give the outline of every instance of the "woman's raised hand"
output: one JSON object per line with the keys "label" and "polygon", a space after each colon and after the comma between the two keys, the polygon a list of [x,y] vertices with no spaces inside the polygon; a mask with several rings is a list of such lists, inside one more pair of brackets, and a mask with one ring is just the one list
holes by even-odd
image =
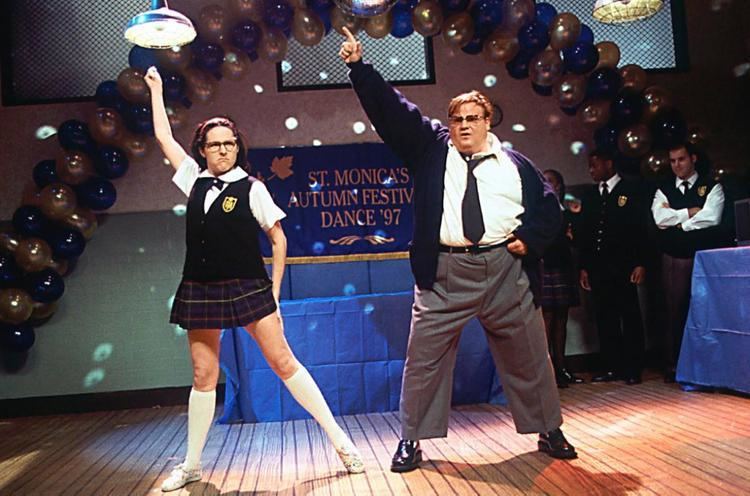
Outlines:
{"label": "woman's raised hand", "polygon": [[162,80],[160,75],[156,67],[152,66],[147,70],[144,79],[147,85],[152,92],[155,91],[161,92],[162,88]]}

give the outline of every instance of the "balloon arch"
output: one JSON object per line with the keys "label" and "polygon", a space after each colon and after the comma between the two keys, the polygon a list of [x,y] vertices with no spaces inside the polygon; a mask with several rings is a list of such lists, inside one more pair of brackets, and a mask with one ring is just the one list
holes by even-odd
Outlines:
{"label": "balloon arch", "polygon": [[259,57],[279,63],[285,56],[289,36],[306,46],[316,45],[331,28],[340,32],[345,25],[354,33],[362,29],[374,39],[390,35],[402,39],[415,31],[426,37],[440,36],[446,45],[472,55],[482,54],[488,61],[504,64],[511,78],[529,78],[533,91],[554,98],[566,114],[575,115],[593,132],[596,148],[612,151],[625,171],[653,178],[668,170],[667,146],[687,138],[698,145],[706,136],[698,127],[689,131],[680,112],[672,104],[670,94],[658,86],[649,86],[646,72],[636,64],[618,68],[620,52],[616,44],[608,41],[595,42],[592,30],[571,13],[558,13],[550,3],[527,0],[351,0],[263,0],[230,0],[201,8],[196,24],[200,35],[189,47],[156,51],[133,46],[128,64],[115,81],[104,81],[96,88],[97,107],[87,121],[67,120],[59,126],[57,134],[62,149],[56,158],[39,161],[33,169],[34,188],[27,188],[12,220],[13,231],[0,233],[0,346],[14,352],[28,352],[35,340],[34,328],[50,319],[64,291],[64,278],[97,228],[96,214],[113,206],[117,193],[111,181],[127,173],[129,161],[144,156],[153,132],[148,90],[143,79],[144,70],[155,64],[162,73],[170,123],[176,130],[184,125],[192,102],[209,103],[221,78],[239,80],[247,73],[250,63]]}

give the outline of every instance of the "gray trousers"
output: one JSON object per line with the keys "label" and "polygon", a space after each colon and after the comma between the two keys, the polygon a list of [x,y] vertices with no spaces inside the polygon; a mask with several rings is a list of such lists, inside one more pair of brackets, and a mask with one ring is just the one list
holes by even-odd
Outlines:
{"label": "gray trousers", "polygon": [[431,291],[415,288],[413,311],[400,400],[400,413],[403,439],[417,440],[446,436],[458,342],[463,327],[474,317],[478,317],[486,333],[490,350],[504,387],[518,433],[546,433],[562,425],[558,392],[549,355],[541,310],[534,307],[528,279],[521,266],[521,261],[509,253],[504,246],[493,250],[477,254],[454,254],[440,253],[436,281]]}

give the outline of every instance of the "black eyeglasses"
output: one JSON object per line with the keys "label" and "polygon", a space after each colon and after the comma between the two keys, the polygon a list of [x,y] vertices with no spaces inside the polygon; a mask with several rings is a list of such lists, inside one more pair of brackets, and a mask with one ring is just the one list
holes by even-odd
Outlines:
{"label": "black eyeglasses", "polygon": [[484,116],[474,114],[465,116],[455,115],[448,116],[448,120],[451,126],[458,126],[462,125],[464,121],[470,126],[476,126],[480,122],[485,120]]}
{"label": "black eyeglasses", "polygon": [[221,149],[222,145],[227,152],[233,152],[237,149],[238,145],[237,140],[229,140],[231,141],[217,142],[208,142],[205,144],[205,148],[207,151],[215,153]]}

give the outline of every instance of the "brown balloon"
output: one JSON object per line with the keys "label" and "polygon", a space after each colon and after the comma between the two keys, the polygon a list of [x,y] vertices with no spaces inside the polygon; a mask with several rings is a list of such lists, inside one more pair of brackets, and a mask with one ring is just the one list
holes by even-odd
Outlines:
{"label": "brown balloon", "polygon": [[53,183],[44,187],[40,194],[40,208],[47,217],[54,220],[60,220],[73,213],[76,207],[76,196],[74,192],[68,185],[60,183]]}
{"label": "brown balloon", "polygon": [[564,108],[572,108],[582,103],[586,96],[586,90],[587,86],[586,77],[582,75],[572,74],[565,74],[554,87],[554,93],[560,106]]}
{"label": "brown balloon", "polygon": [[83,235],[86,240],[90,240],[98,225],[97,219],[91,210],[81,207],[77,207],[72,213],[62,219],[62,223],[79,231]]}
{"label": "brown balloon", "polygon": [[149,142],[142,136],[128,133],[124,135],[120,145],[125,151],[130,159],[141,158],[147,155],[150,149]]}
{"label": "brown balloon", "polygon": [[310,9],[304,8],[299,8],[295,10],[292,26],[292,33],[295,39],[303,46],[315,46],[320,42],[325,33],[325,27],[322,21],[318,15]]}
{"label": "brown balloon", "polygon": [[554,51],[548,49],[541,52],[533,57],[529,65],[529,77],[533,83],[540,86],[547,87],[554,85],[560,78],[564,69],[563,62],[558,51]]}
{"label": "brown balloon", "polygon": [[535,4],[534,0],[505,0],[503,4],[503,25],[508,29],[515,31],[535,18]]}
{"label": "brown balloon", "polygon": [[512,32],[499,29],[493,32],[485,41],[483,48],[483,55],[488,62],[499,63],[503,63],[508,62],[514,58],[520,50],[520,46],[517,38]]}
{"label": "brown balloon", "polygon": [[22,191],[22,204],[32,206],[39,207],[41,200],[41,196],[40,198],[41,190],[35,185],[37,184],[32,181],[26,183]]}
{"label": "brown balloon", "polygon": [[28,320],[36,321],[37,320],[43,320],[47,319],[53,315],[57,310],[58,306],[58,302],[44,303],[38,302],[34,302],[32,306],[32,312]]}
{"label": "brown balloon", "polygon": [[285,57],[287,50],[287,39],[281,30],[277,28],[271,28],[264,31],[259,50],[261,57],[270,62],[275,63],[281,62]]}
{"label": "brown balloon", "polygon": [[112,145],[117,143],[121,138],[124,127],[123,119],[117,111],[111,108],[101,107],[95,110],[88,122],[89,128],[91,135],[96,142],[100,144]]}
{"label": "brown balloon", "polygon": [[708,143],[708,132],[703,128],[699,126],[692,126],[688,131],[688,142],[698,147],[705,148]]}
{"label": "brown balloon", "polygon": [[633,158],[638,158],[643,156],[650,150],[652,142],[651,134],[648,127],[644,124],[640,123],[628,127],[622,130],[618,137],[618,148],[626,157]]}
{"label": "brown balloon", "polygon": [[644,177],[651,178],[658,178],[667,175],[671,169],[669,155],[666,150],[653,150],[645,156],[641,163],[641,173]]}
{"label": "brown balloon", "polygon": [[264,9],[264,0],[229,0],[228,5],[230,10],[238,20],[242,20],[249,19],[257,22],[262,20]]}
{"label": "brown balloon", "polygon": [[170,126],[173,130],[177,130],[183,128],[187,122],[188,118],[187,111],[182,107],[178,105],[170,106],[166,108]]}
{"label": "brown balloon", "polygon": [[648,120],[652,119],[659,112],[664,109],[672,107],[672,99],[670,93],[658,86],[650,86],[644,90],[643,96],[646,103],[644,110],[644,118]]}
{"label": "brown balloon", "polygon": [[0,232],[0,250],[9,253],[13,253],[17,250],[20,241],[20,237],[16,233],[8,231]]}
{"label": "brown balloon", "polygon": [[439,33],[444,22],[444,18],[442,8],[439,2],[434,0],[421,0],[412,11],[412,24],[415,30],[424,37],[430,37]]}
{"label": "brown balloon", "polygon": [[79,151],[63,150],[56,160],[56,172],[59,179],[66,184],[75,185],[81,184],[91,177],[94,173],[94,168],[91,160],[87,154]]}
{"label": "brown balloon", "polygon": [[364,23],[364,19],[347,14],[337,7],[333,7],[330,14],[331,18],[331,26],[340,34],[344,35],[343,27],[347,27],[352,34],[356,34],[362,27]]}
{"label": "brown balloon", "polygon": [[622,84],[623,88],[631,89],[635,92],[641,92],[646,88],[647,82],[647,74],[641,67],[635,64],[628,64],[619,69],[619,72],[622,78]]}
{"label": "brown balloon", "polygon": [[600,68],[607,67],[616,69],[620,59],[620,49],[614,42],[608,41],[604,41],[596,44],[599,60],[596,68]]}
{"label": "brown balloon", "polygon": [[144,73],[139,69],[129,67],[120,72],[117,79],[117,87],[119,92],[128,102],[142,104],[148,104],[150,99],[150,93],[144,79]]}
{"label": "brown balloon", "polygon": [[20,324],[28,320],[32,313],[33,309],[33,301],[26,291],[19,288],[9,288],[0,290],[0,322],[13,325]]}
{"label": "brown balloon", "polygon": [[37,272],[47,267],[52,257],[52,252],[47,242],[39,238],[26,238],[19,241],[18,246],[14,254],[16,262],[25,272]]}
{"label": "brown balloon", "polygon": [[459,12],[448,17],[443,24],[442,33],[444,42],[453,48],[460,48],[466,46],[472,39],[474,35],[474,25],[472,17],[466,12]]}
{"label": "brown balloon", "polygon": [[593,129],[601,127],[608,122],[610,114],[611,103],[607,100],[595,100],[584,103],[579,112],[582,124]]}
{"label": "brown balloon", "polygon": [[70,266],[68,261],[64,259],[56,260],[53,258],[48,261],[47,267],[56,271],[60,276],[64,276],[68,274]]}
{"label": "brown balloon", "polygon": [[191,50],[186,47],[175,47],[168,49],[158,50],[156,55],[160,68],[166,72],[181,73],[189,66],[192,58]]}
{"label": "brown balloon", "polygon": [[241,79],[248,73],[250,66],[250,61],[247,55],[241,52],[228,52],[225,56],[221,69],[222,75],[228,79],[236,81]]}
{"label": "brown balloon", "polygon": [[227,29],[227,14],[222,6],[215,4],[204,6],[200,11],[197,26],[201,39],[214,43],[218,43],[224,40]]}
{"label": "brown balloon", "polygon": [[581,24],[579,19],[573,14],[568,12],[559,14],[552,19],[549,29],[550,41],[550,45],[553,49],[560,50],[570,47],[576,42],[580,34],[581,28]]}
{"label": "brown balloon", "polygon": [[208,73],[195,68],[189,68],[184,74],[186,79],[188,95],[191,100],[203,103],[211,102],[215,93],[216,83],[216,79]]}
{"label": "brown balloon", "polygon": [[363,26],[365,31],[372,39],[380,39],[390,34],[393,22],[392,12],[389,11],[382,14],[368,18]]}

